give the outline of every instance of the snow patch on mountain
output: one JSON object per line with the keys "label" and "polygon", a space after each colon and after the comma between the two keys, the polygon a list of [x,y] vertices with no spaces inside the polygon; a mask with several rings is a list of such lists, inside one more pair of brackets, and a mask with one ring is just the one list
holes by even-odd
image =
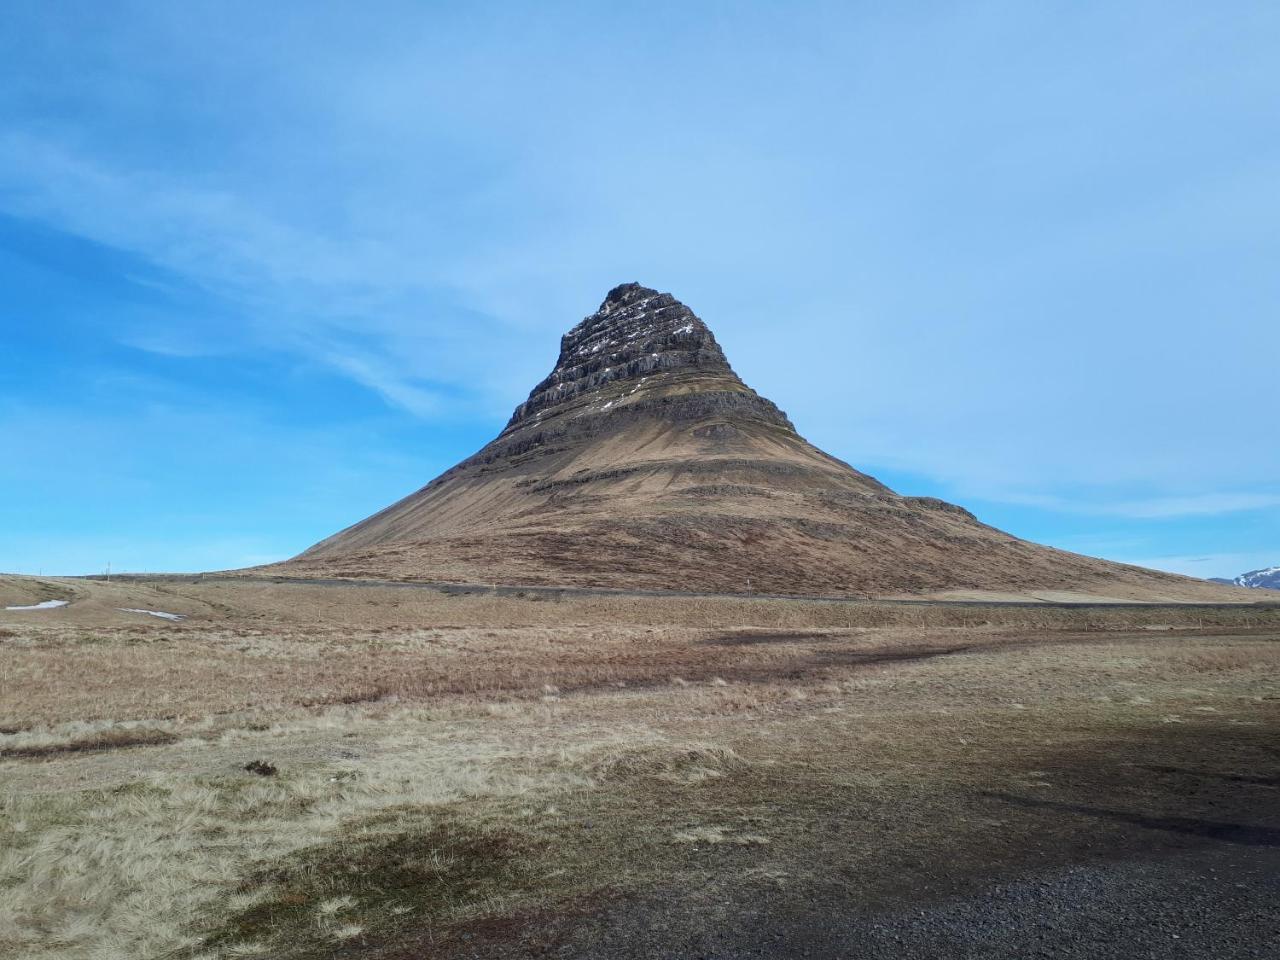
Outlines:
{"label": "snow patch on mountain", "polygon": [[1237,577],[1232,581],[1235,585],[1248,588],[1269,589],[1280,590],[1280,566],[1274,566],[1245,573]]}

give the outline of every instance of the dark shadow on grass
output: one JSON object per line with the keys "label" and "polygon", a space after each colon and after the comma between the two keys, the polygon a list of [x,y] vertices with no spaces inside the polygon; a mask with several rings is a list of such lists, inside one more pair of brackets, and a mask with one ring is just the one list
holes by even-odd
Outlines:
{"label": "dark shadow on grass", "polygon": [[957,645],[955,646],[893,651],[881,650],[868,651],[846,650],[822,651],[813,658],[813,664],[820,666],[863,666],[920,661],[970,652],[976,648],[972,645]]}
{"label": "dark shadow on grass", "polygon": [[[535,851],[514,835],[443,819],[423,831],[365,836],[357,828],[344,840],[322,844],[290,854],[243,880],[240,892],[269,891],[261,901],[225,919],[221,927],[206,932],[204,944],[217,950],[232,950],[250,943],[267,944],[273,959],[379,955],[379,950],[406,939],[432,941],[446,935],[458,910],[481,907],[488,900],[537,889],[537,879],[530,871]],[[359,938],[337,947],[324,926],[321,905],[345,897],[349,905],[343,912],[365,927]],[[415,957],[433,956],[432,945],[424,942]],[[335,915],[329,925],[338,927],[344,921]]]}
{"label": "dark shadow on grass", "polygon": [[748,646],[765,644],[833,642],[848,640],[846,636],[835,634],[819,634],[798,632],[725,632],[700,641],[700,645],[723,646]]}
{"label": "dark shadow on grass", "polygon": [[113,733],[109,732],[87,739],[55,744],[13,747],[0,749],[0,759],[42,759],[69,754],[102,752],[126,748],[169,745],[177,742],[179,737],[163,731],[122,731]]}
{"label": "dark shadow on grass", "polygon": [[[975,644],[954,645],[907,649],[840,649],[819,651],[797,664],[802,668],[833,666],[854,666],[917,661],[982,650],[984,646]],[[717,635],[701,641],[701,645],[718,646],[749,646],[770,644],[815,643],[831,643],[848,642],[849,637],[836,634],[816,634],[800,632],[730,632]]]}
{"label": "dark shadow on grass", "polygon": [[1158,816],[1111,809],[1083,804],[1023,797],[1000,792],[985,791],[980,795],[1015,806],[1030,809],[1050,810],[1098,818],[1137,826],[1145,829],[1158,830],[1218,841],[1258,847],[1280,847],[1280,829],[1270,827],[1215,821],[1192,817],[1172,816]]}
{"label": "dark shadow on grass", "polygon": [[1270,787],[1280,786],[1280,776],[1258,776],[1236,773],[1195,770],[1165,765],[1149,765],[1142,768],[1156,773],[1203,778],[1212,778],[1234,783]]}

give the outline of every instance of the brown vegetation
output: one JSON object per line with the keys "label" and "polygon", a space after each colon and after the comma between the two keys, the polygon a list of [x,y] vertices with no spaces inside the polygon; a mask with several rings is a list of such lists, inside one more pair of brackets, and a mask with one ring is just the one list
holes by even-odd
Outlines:
{"label": "brown vegetation", "polygon": [[[1019,608],[620,597],[537,600],[397,588],[214,582],[75,585],[81,599],[64,609],[0,616],[0,704],[0,950],[12,957],[266,957],[522,955],[585,935],[609,905],[655,897],[672,918],[684,910],[710,917],[730,903],[800,911],[817,895],[857,909],[1028,867],[1185,843],[1184,833],[1132,827],[1121,815],[1151,823],[1224,823],[1263,838],[1276,811],[1263,800],[1278,774],[1273,744],[1280,721],[1280,612],[1255,608]],[[117,606],[188,612],[182,624],[138,621]]]}

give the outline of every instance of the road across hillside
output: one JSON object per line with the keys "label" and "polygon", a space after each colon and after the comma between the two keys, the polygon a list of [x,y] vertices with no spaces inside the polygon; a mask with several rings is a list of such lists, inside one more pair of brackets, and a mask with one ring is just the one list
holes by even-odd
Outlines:
{"label": "road across hillside", "polygon": [[[309,586],[368,587],[432,590],[451,595],[482,593],[504,597],[536,596],[545,599],[593,597],[765,600],[936,607],[1016,608],[1125,609],[1173,609],[1184,613],[1196,610],[1241,609],[1280,609],[1280,597],[1248,603],[1028,600],[924,599],[790,595],[786,594],[691,592],[652,590],[630,590],[596,587],[463,583],[367,579],[272,577],[262,578],[213,574],[120,574],[110,577],[112,581],[142,583],[207,583],[211,582],[293,584]],[[106,576],[94,575],[74,579],[106,581]]]}

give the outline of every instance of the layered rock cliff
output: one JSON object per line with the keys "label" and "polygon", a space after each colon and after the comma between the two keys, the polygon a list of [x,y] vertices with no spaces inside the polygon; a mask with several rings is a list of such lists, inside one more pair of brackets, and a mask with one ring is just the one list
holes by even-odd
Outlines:
{"label": "layered rock cliff", "polygon": [[651,417],[674,424],[722,418],[725,422],[740,420],[794,434],[794,427],[781,410],[746,386],[731,368],[709,328],[690,309],[670,296],[631,282],[611,289],[598,311],[582,321],[562,338],[559,358],[553,370],[516,409],[500,436],[462,466],[535,450],[545,455],[557,452],[566,442],[587,440],[605,430],[616,430],[629,422]]}

